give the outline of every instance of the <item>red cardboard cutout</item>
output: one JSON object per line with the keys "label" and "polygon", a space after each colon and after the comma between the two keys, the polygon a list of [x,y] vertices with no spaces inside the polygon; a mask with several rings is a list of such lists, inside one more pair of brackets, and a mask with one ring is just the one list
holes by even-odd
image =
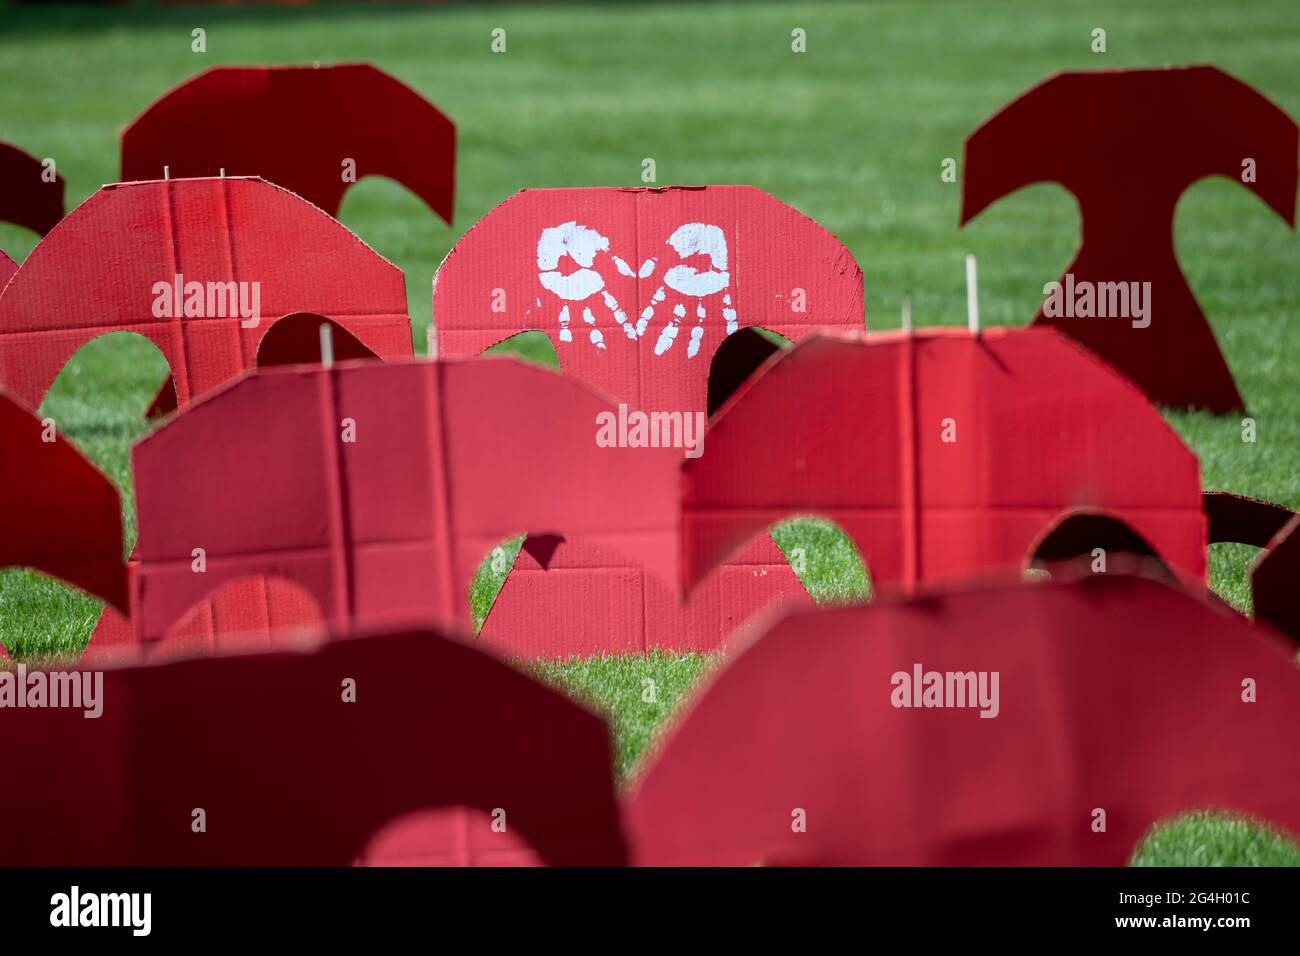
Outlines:
{"label": "red cardboard cutout", "polygon": [[937,329],[918,334],[886,333],[855,338],[815,337],[782,353],[719,413],[709,433],[705,455],[684,464],[683,585],[691,589],[743,543],[777,521],[797,515],[818,515],[838,523],[857,546],[876,585],[910,591],[923,584],[967,579],[980,572],[1022,570],[1055,523],[1079,514],[1117,520],[1134,529],[1187,584],[1202,585],[1205,573],[1205,529],[1196,459],[1131,382],[1052,329],[993,329],[974,337],[964,330]]}
{"label": "red cardboard cutout", "polygon": [[1203,495],[1203,503],[1208,522],[1208,543],[1234,542],[1265,548],[1295,514],[1291,509],[1273,502],[1222,491],[1205,491]]}
{"label": "red cardboard cutout", "polygon": [[[133,663],[161,656],[196,655],[224,652],[261,650],[294,641],[302,629],[318,627],[324,618],[313,597],[301,588],[275,578],[249,577],[224,584],[169,628],[163,639],[145,644],[140,636],[134,614],[119,613],[108,606],[104,609],[81,656],[83,664],[95,663],[100,665]],[[129,594],[137,594],[138,561],[133,557],[126,565]]]}
{"label": "red cardboard cutout", "polygon": [[[606,399],[553,371],[507,358],[468,362],[344,363],[331,370],[301,366],[264,369],[166,423],[135,446],[133,456],[139,527],[137,618],[142,640],[157,641],[194,605],[223,584],[246,577],[279,577],[305,588],[330,624],[406,619],[468,623],[468,587],[481,560],[501,541],[527,531],[567,534],[638,559],[643,567],[672,581],[679,454],[675,449],[603,448],[596,445],[597,415],[610,409]],[[195,573],[196,549],[203,549],[204,571]],[[628,505],[628,489],[636,490],[635,507]]]}
{"label": "red cardboard cutout", "polygon": [[1086,295],[1101,296],[1100,283],[1150,283],[1145,316],[1079,317],[1079,308],[1053,318],[1040,309],[1033,322],[1060,328],[1132,378],[1154,402],[1228,412],[1244,405],[1211,330],[1177,262],[1173,244],[1173,218],[1178,199],[1197,179],[1220,174],[1249,188],[1290,225],[1294,227],[1300,130],[1284,112],[1249,86],[1215,68],[1199,67],[1066,73],[1054,76],[1009,104],[970,135],[964,149],[962,225],[1002,197],[1035,182],[1059,182],[1077,198],[1082,216],[1082,245],[1061,281],[1064,299],[1080,305]]}
{"label": "red cardboard cutout", "polygon": [[356,862],[358,866],[418,867],[445,866],[531,867],[545,864],[544,860],[523,840],[512,831],[501,828],[505,821],[499,816],[495,818],[481,810],[458,807],[436,811],[426,811],[409,820],[399,821],[386,827],[372,839]]}
{"label": "red cardboard cutout", "polygon": [[0,195],[0,221],[17,224],[45,236],[63,217],[65,185],[64,180],[56,175],[50,182],[45,179],[45,168],[41,160],[7,143],[0,142],[0,183],[4,183]]}
{"label": "red cardboard cutout", "polygon": [[440,356],[471,356],[523,330],[541,330],[552,340],[563,371],[640,410],[705,410],[710,359],[729,333],[743,327],[762,326],[795,341],[816,330],[862,330],[863,302],[861,272],[848,250],[817,223],[760,190],[747,186],[647,189],[601,188],[521,191],[493,210],[461,238],[441,266],[434,281],[433,304]]}
{"label": "red cardboard cutout", "polygon": [[1300,571],[1300,516],[1294,516],[1271,541],[1266,552],[1258,558],[1252,569],[1252,585],[1255,620],[1266,622],[1296,643],[1300,644]]}
{"label": "red cardboard cutout", "polygon": [[[317,314],[304,312],[286,316],[278,321],[259,343],[256,360],[258,366],[302,364],[316,364],[321,358],[320,328],[323,323],[331,326],[331,340],[334,359],[338,361],[379,357],[341,326]],[[146,412],[146,418],[159,419],[177,410],[175,387],[170,379],[163,382]]]}
{"label": "red cardboard cutout", "polygon": [[[1072,583],[1026,584],[790,615],[729,662],[680,720],[635,788],[625,815],[635,863],[646,865],[1124,865],[1147,827],[1186,810],[1212,808],[1254,815],[1300,836],[1300,751],[1293,742],[1300,715],[1300,674],[1283,643],[1228,612],[1153,581],[1107,574]],[[1243,679],[1254,681],[1255,701],[1243,703]],[[1093,830],[1100,809],[1105,813],[1105,831]]]}
{"label": "red cardboard cutout", "polygon": [[[0,383],[33,407],[38,406],[60,370],[77,349],[97,336],[120,330],[134,331],[155,343],[168,360],[180,406],[253,366],[260,341],[281,317],[303,311],[318,313],[342,325],[375,353],[389,358],[412,354],[403,275],[333,219],[287,191],[255,178],[142,182],[106,186],[71,213],[31,252],[0,295]],[[238,307],[261,314],[242,319]],[[181,297],[171,292],[181,275]],[[184,315],[192,306],[204,316]]]}
{"label": "red cardboard cutout", "polygon": [[[626,857],[612,787],[611,747],[604,721],[539,683],[460,642],[426,631],[404,630],[272,653],[204,658],[104,671],[100,693],[101,717],[86,720],[83,709],[17,708],[4,712],[7,759],[24,768],[22,785],[0,788],[4,819],[24,821],[0,840],[0,865],[346,865],[364,856],[367,862],[409,862],[412,854],[472,863],[475,850],[493,864],[492,850],[531,847],[540,860],[555,865],[620,865]],[[472,832],[463,832],[464,814],[427,815],[421,812],[456,807],[476,809]],[[195,808],[203,809],[206,832],[194,832]],[[394,824],[405,839],[393,844]]]}
{"label": "red cardboard cutout", "polygon": [[[812,331],[863,329],[862,273],[846,248],[813,220],[749,185],[702,188],[528,190],[514,195],[468,231],[448,256],[435,278],[433,303],[440,356],[471,356],[525,329],[546,332],[565,372],[616,397],[634,413],[673,412],[705,414],[714,352],[737,330],[758,325],[797,341]],[[774,543],[765,539],[754,544],[697,593],[689,608],[680,607],[673,593],[616,556],[567,542],[556,548],[549,572],[523,551],[483,625],[481,640],[515,655],[554,656],[667,648],[677,651],[714,649],[730,632],[774,601],[807,602],[807,595]],[[725,381],[736,370],[723,366],[716,377]],[[534,626],[539,618],[556,622],[549,630]]]}
{"label": "red cardboard cutout", "polygon": [[0,448],[5,449],[5,466],[0,488],[0,567],[23,566],[47,573],[119,608],[128,606],[119,495],[113,484],[58,432],[56,422],[38,420],[27,409],[0,392]]}
{"label": "red cardboard cutout", "polygon": [[4,287],[17,269],[17,264],[11,259],[0,249],[0,292],[2,292]]}
{"label": "red cardboard cutout", "polygon": [[[1209,543],[1235,542],[1265,549],[1256,559],[1251,573],[1255,621],[1266,622],[1300,645],[1300,601],[1296,597],[1300,574],[1300,559],[1295,555],[1300,546],[1292,541],[1296,512],[1272,502],[1219,491],[1204,492],[1205,511],[1209,520]],[[1283,545],[1282,553],[1275,556],[1272,550]]]}
{"label": "red cardboard cutout", "polygon": [[299,195],[336,217],[345,191],[351,183],[369,174],[390,177],[410,189],[448,224],[453,220],[455,174],[455,126],[443,113],[405,84],[367,63],[320,67],[219,67],[203,72],[171,90],[140,115],[122,134],[122,180],[162,179],[167,166],[172,178],[225,176],[260,176]]}

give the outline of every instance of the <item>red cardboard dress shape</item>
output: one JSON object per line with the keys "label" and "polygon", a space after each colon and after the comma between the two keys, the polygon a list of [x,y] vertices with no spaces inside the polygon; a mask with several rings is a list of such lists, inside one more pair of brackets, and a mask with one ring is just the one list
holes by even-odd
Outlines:
{"label": "red cardboard dress shape", "polygon": [[1124,865],[1147,827],[1184,811],[1211,808],[1253,815],[1300,836],[1300,750],[1293,741],[1300,716],[1300,674],[1283,643],[1230,612],[1151,580],[1107,574],[1072,583],[1027,584],[921,597],[911,601],[793,613],[731,659],[680,720],[634,788],[625,817],[634,862],[643,865]]}
{"label": "red cardboard dress shape", "polygon": [[[962,225],[1000,198],[1037,182],[1059,182],[1078,199],[1082,220],[1082,244],[1061,281],[1064,313],[1050,317],[1041,308],[1033,322],[1060,328],[1132,378],[1151,400],[1176,407],[1193,406],[1221,413],[1242,408],[1244,403],[1212,332],[1176,260],[1173,239],[1174,208],[1185,189],[1206,176],[1222,175],[1249,188],[1292,227],[1295,223],[1299,129],[1285,113],[1251,87],[1211,66],[1062,73],[1031,89],[981,125],[965,142]],[[1099,316],[1100,300],[1119,303],[1117,284],[1146,283],[1144,315]]]}
{"label": "red cardboard dress shape", "polygon": [[4,472],[0,487],[0,567],[24,566],[46,573],[122,609],[128,604],[119,494],[115,486],[57,431],[57,423],[42,422],[21,405],[0,392],[0,448],[4,449]]}
{"label": "red cardboard dress shape", "polygon": [[[98,695],[100,717],[86,720],[84,709],[25,708],[4,711],[6,756],[23,769],[21,784],[0,788],[3,817],[23,821],[0,840],[0,865],[347,865],[359,859],[369,862],[543,862],[555,865],[620,865],[626,857],[614,798],[609,733],[601,719],[536,681],[456,640],[428,631],[402,630],[259,654],[209,657],[105,670]],[[472,807],[473,816],[422,812]],[[207,829],[195,832],[197,809]]]}
{"label": "red cardboard dress shape", "polygon": [[[862,273],[846,248],[816,222],[749,185],[697,187],[527,190],[516,194],[471,228],[447,257],[435,278],[432,302],[440,356],[471,356],[523,330],[546,332],[566,373],[613,396],[635,413],[706,414],[714,353],[733,332],[756,325],[798,341],[811,331],[863,329]],[[775,544],[764,538],[696,593],[690,607],[681,607],[673,594],[609,553],[567,542],[557,546],[545,566],[526,545],[483,625],[481,639],[516,655],[551,656],[651,649],[708,650],[770,602],[809,600]],[[532,623],[557,615],[561,625],[543,632]]]}
{"label": "red cardboard dress shape", "polygon": [[216,67],[189,79],[160,97],[121,134],[122,180],[164,179],[166,166],[172,178],[227,176],[259,176],[299,195],[336,217],[345,190],[368,174],[390,177],[408,188],[449,224],[454,214],[455,126],[444,114],[408,86],[367,63],[330,66]]}
{"label": "red cardboard dress shape", "polygon": [[1128,525],[1190,586],[1204,585],[1205,531],[1196,458],[1131,382],[1052,329],[995,329],[973,336],[965,330],[935,329],[916,334],[883,333],[857,337],[814,336],[771,362],[714,418],[705,455],[684,465],[683,582],[688,591],[755,534],[794,515],[817,515],[837,522],[856,545],[876,586],[911,591],[923,584],[964,580],[984,572],[1020,572],[1056,524],[1073,517],[1098,528],[1112,519]]}
{"label": "red cardboard dress shape", "polygon": [[[159,641],[197,602],[224,584],[248,577],[280,578],[306,589],[330,624],[372,623],[398,619],[468,624],[470,583],[480,562],[499,541],[527,532],[566,534],[631,557],[666,582],[673,580],[679,453],[673,449],[600,448],[595,440],[599,415],[611,409],[607,399],[551,370],[509,359],[446,362],[344,363],[329,370],[305,365],[264,369],[172,419],[133,448],[139,530],[136,612],[142,640]],[[556,628],[555,619],[538,618],[533,627]],[[202,549],[203,572],[195,573],[195,549]],[[628,507],[626,491],[636,488],[636,507]]]}
{"label": "red cardboard dress shape", "polygon": [[0,183],[4,184],[0,192],[0,221],[11,223],[25,227],[44,236],[63,218],[65,183],[56,173],[48,182],[46,168],[41,160],[7,143],[0,142]]}
{"label": "red cardboard dress shape", "polygon": [[35,247],[0,295],[0,384],[33,407],[38,406],[63,365],[83,345],[102,334],[122,330],[138,333],[156,344],[168,361],[180,406],[254,366],[260,341],[278,320],[293,313],[313,312],[339,323],[376,354],[386,357],[410,356],[411,346],[403,274],[333,219],[291,193],[259,179],[217,178],[130,183],[105,186],[72,212]]}

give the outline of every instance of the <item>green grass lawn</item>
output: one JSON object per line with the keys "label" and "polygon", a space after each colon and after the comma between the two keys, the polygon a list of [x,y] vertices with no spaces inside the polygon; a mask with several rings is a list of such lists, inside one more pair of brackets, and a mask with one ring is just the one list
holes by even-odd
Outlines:
{"label": "green grass lawn", "polygon": [[[422,352],[430,319],[430,279],[459,234],[521,187],[641,185],[642,159],[655,158],[659,183],[752,183],[815,218],[850,247],[864,271],[870,327],[894,328],[905,297],[919,326],[964,323],[964,255],[978,254],[984,324],[1021,324],[1037,310],[1043,283],[1062,273],[1078,242],[1078,207],[1060,187],[1041,185],[1009,197],[958,232],[959,186],[939,180],[943,158],[961,158],[963,137],[1004,103],[1057,70],[1210,62],[1251,83],[1294,117],[1300,115],[1300,23],[1293,0],[1253,3],[1112,3],[762,3],[451,7],[439,9],[173,10],[0,9],[0,138],[56,161],[73,205],[118,176],[118,133],[140,111],[174,83],[215,64],[371,61],[416,88],[456,120],[460,137],[456,223],[450,229],[394,182],[363,179],[345,198],[341,220],[405,271],[416,349]],[[1168,419],[1201,458],[1204,487],[1234,490],[1300,507],[1300,340],[1292,311],[1300,293],[1298,237],[1240,185],[1215,179],[1195,185],[1178,208],[1175,240],[1181,261],[1258,424],[1258,441],[1243,444],[1239,418],[1169,411]],[[140,416],[166,371],[160,356],[140,340],[112,337],[86,347],[64,371],[42,409],[121,486],[129,538],[134,538],[127,450],[147,429]],[[656,655],[646,659],[601,659],[537,665],[538,674],[609,715],[615,731],[619,773],[625,776],[666,717],[711,661]],[[0,572],[0,639],[17,656],[48,657],[78,651],[98,616],[98,603],[24,570]],[[1135,856],[1141,864],[1300,863],[1300,850],[1263,829],[1198,815],[1158,829]],[[807,586],[821,600],[864,595],[867,578],[851,546],[828,525],[799,521],[777,530],[778,543],[808,550]],[[1249,610],[1249,547],[1217,545],[1211,551],[1211,585],[1235,606]],[[36,237],[0,224],[0,247],[21,262]],[[500,582],[487,573],[474,586],[473,605],[481,618]],[[207,30],[207,54],[190,52],[190,30]],[[1107,30],[1108,53],[1089,51],[1094,27]],[[507,53],[490,53],[491,30],[507,30]],[[807,53],[791,53],[791,30],[807,32]],[[657,685],[656,702],[641,699],[646,677]],[[1100,129],[1064,131],[1070,136],[1105,135]]]}

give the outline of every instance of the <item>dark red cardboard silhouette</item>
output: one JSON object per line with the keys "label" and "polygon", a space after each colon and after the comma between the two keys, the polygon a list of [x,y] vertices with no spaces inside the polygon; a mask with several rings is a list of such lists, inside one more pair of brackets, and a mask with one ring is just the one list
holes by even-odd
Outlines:
{"label": "dark red cardboard silhouette", "polygon": [[128,605],[119,493],[112,483],[61,434],[55,421],[38,419],[25,407],[0,391],[0,448],[4,448],[4,473],[0,485],[0,567],[24,566],[49,574],[121,609]]}
{"label": "dark red cardboard silhouette", "polygon": [[[226,176],[258,176],[294,192],[336,218],[345,190],[367,174],[390,177],[408,188],[450,225],[454,210],[456,130],[451,120],[411,88],[368,63],[326,66],[217,67],[198,74],[161,96],[122,133],[121,153],[123,181],[163,179],[168,168],[171,178]],[[213,135],[213,130],[237,130],[239,135]]]}
{"label": "dark red cardboard silhouette", "polygon": [[[1208,491],[1202,496],[1209,521],[1209,543],[1236,542],[1264,549],[1252,565],[1251,576],[1255,620],[1266,622],[1300,645],[1300,602],[1296,597],[1300,576],[1295,551],[1298,546],[1294,543],[1288,544],[1297,513],[1277,503],[1221,491]],[[1273,557],[1273,549],[1284,545],[1281,555]]]}
{"label": "dark red cardboard silhouette", "polygon": [[909,590],[992,572],[1020,572],[1055,525],[1078,516],[1121,522],[1136,532],[1185,584],[1204,587],[1205,528],[1196,458],[1131,382],[1053,329],[992,329],[976,335],[955,328],[849,337],[815,336],[783,352],[747,384],[715,418],[704,455],[683,465],[683,586],[689,590],[751,538],[782,519],[813,514],[836,522],[855,543],[877,588]]}
{"label": "dark red cardboard silhouette", "polygon": [[1252,815],[1300,836],[1300,749],[1293,744],[1300,713],[1300,675],[1284,643],[1226,610],[1149,579],[1106,574],[1071,583],[1026,583],[860,606],[793,613],[732,658],[682,715],[628,797],[625,821],[635,863],[645,865],[1124,865],[1149,826],[1185,811],[1210,808]]}
{"label": "dark red cardboard silhouette", "polygon": [[25,227],[44,236],[63,218],[65,186],[63,179],[55,175],[52,180],[46,181],[45,168],[41,160],[8,143],[0,142],[0,181],[4,186],[0,193],[0,221],[11,223]]}
{"label": "dark red cardboard silhouette", "polygon": [[2,292],[5,285],[12,276],[17,271],[17,264],[0,249],[0,292]]}
{"label": "dark red cardboard silhouette", "polygon": [[[277,577],[304,588],[329,624],[371,624],[399,618],[463,624],[470,622],[468,589],[477,567],[497,543],[524,532],[560,533],[630,557],[668,583],[673,580],[679,453],[676,449],[598,447],[596,416],[611,409],[607,398],[552,370],[506,358],[444,362],[346,362],[329,370],[304,365],[263,369],[171,419],[133,448],[138,527],[135,610],[140,639],[157,642],[197,603],[222,585],[250,577]],[[556,621],[539,619],[534,628],[554,628]]]}
{"label": "dark red cardboard silhouette", "polygon": [[[797,341],[814,330],[860,330],[864,327],[862,273],[848,250],[819,224],[750,185],[640,189],[613,188],[526,190],[510,198],[465,233],[439,269],[432,293],[439,355],[471,356],[525,329],[546,332],[566,373],[604,391],[636,413],[707,414],[710,381],[734,380],[748,373],[714,363],[715,352],[735,332],[757,325]],[[518,654],[539,656],[666,649],[706,651],[772,601],[808,602],[807,594],[775,545],[764,537],[739,556],[682,608],[673,593],[607,552],[567,542],[557,546],[545,569],[529,548],[522,551],[481,630],[481,640]],[[555,620],[555,629],[536,628],[538,619]]]}
{"label": "dark red cardboard silhouette", "polygon": [[35,408],[65,363],[85,343],[108,332],[127,330],[149,338],[166,356],[181,406],[253,366],[260,341],[281,317],[305,311],[328,317],[356,336],[367,348],[384,357],[410,356],[411,346],[403,274],[331,218],[293,194],[259,179],[216,178],[129,183],[104,187],[66,217],[24,260],[0,297],[0,384]]}
{"label": "dark red cardboard silhouette", "polygon": [[1202,499],[1208,522],[1208,544],[1232,542],[1267,548],[1272,540],[1295,514],[1290,508],[1269,501],[1223,491],[1204,491]]}
{"label": "dark red cardboard silhouette", "polygon": [[1253,565],[1251,574],[1255,620],[1265,622],[1296,643],[1300,644],[1300,530],[1300,516],[1293,516],[1289,522],[1279,531]]}
{"label": "dark red cardboard silhouette", "polygon": [[1286,114],[1257,91],[1214,66],[1066,73],[1053,76],[1003,108],[968,136],[964,152],[962,226],[1003,196],[1037,182],[1059,182],[1077,198],[1082,218],[1082,244],[1061,281],[1065,297],[1079,303],[1089,293],[1120,306],[1120,288],[1098,284],[1150,283],[1145,316],[1078,317],[1078,310],[1049,318],[1040,307],[1033,323],[1057,326],[1131,377],[1151,400],[1175,407],[1192,406],[1222,413],[1245,407],[1212,332],[1175,258],[1172,223],[1178,198],[1193,182],[1217,174],[1242,183],[1294,228],[1297,185],[1297,154],[1300,131]]}
{"label": "dark red cardboard silhouette", "polygon": [[[0,842],[0,865],[346,865],[361,858],[366,862],[500,862],[497,850],[555,865],[620,865],[626,859],[614,794],[609,733],[602,719],[500,661],[437,632],[403,629],[256,654],[224,655],[104,670],[98,698],[102,713],[88,720],[83,709],[12,709],[4,713],[6,748],[23,771],[22,785],[0,788],[4,818],[24,821]],[[474,815],[423,812],[468,807]],[[202,810],[205,832],[196,832],[196,810]]]}

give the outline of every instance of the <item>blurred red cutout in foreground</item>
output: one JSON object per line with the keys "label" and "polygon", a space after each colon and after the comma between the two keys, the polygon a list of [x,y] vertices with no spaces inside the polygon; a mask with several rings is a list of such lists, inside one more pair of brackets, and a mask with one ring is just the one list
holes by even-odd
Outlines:
{"label": "blurred red cutout in foreground", "polygon": [[1106,574],[1070,584],[1027,583],[789,615],[734,656],[686,708],[633,788],[625,816],[636,865],[1124,865],[1148,827],[1184,811],[1207,808],[1244,814],[1300,835],[1300,752],[1293,743],[1300,716],[1300,679],[1289,646],[1232,613],[1152,580]]}
{"label": "blurred red cutout in foreground", "polygon": [[[0,791],[0,813],[24,821],[0,842],[0,865],[160,866],[197,865],[225,866],[399,864],[445,851],[443,863],[542,862],[553,865],[620,865],[626,859],[613,790],[610,739],[604,722],[557,692],[461,642],[427,630],[401,629],[258,653],[230,654],[105,670],[100,691],[101,717],[87,720],[80,709],[26,708],[5,713],[7,758],[24,768],[24,784]],[[464,831],[474,822],[460,813],[423,813],[462,806],[479,811],[486,833]],[[474,851],[456,852],[467,837]]]}

